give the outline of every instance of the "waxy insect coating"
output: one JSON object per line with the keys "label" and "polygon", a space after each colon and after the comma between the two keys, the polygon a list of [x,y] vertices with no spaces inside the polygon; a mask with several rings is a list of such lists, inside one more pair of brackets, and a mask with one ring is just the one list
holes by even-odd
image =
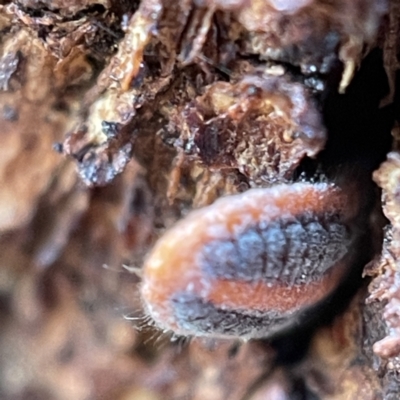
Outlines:
{"label": "waxy insect coating", "polygon": [[347,197],[339,187],[327,183],[296,183],[289,185],[279,185],[265,189],[253,189],[241,194],[222,198],[209,206],[192,212],[161,237],[145,261],[143,276],[142,296],[147,311],[159,327],[183,335],[250,338],[267,337],[296,322],[304,311],[310,310],[333,292],[346,274],[352,258],[349,254],[355,234],[351,226],[352,217]]}

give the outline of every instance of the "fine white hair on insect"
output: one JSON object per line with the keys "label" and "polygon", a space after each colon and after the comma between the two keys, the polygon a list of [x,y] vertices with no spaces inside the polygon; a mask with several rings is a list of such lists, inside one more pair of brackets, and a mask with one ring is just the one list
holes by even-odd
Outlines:
{"label": "fine white hair on insect", "polygon": [[140,278],[142,277],[142,269],[140,266],[136,265],[130,265],[122,264],[122,268],[127,271],[133,274],[134,274]]}

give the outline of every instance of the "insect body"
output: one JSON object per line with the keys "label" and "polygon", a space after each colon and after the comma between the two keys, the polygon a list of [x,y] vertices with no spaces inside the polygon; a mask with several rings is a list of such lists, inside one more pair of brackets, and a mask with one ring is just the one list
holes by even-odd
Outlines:
{"label": "insect body", "polygon": [[348,204],[348,198],[339,187],[327,183],[299,183],[280,185],[265,189],[253,189],[241,194],[220,199],[210,206],[194,211],[178,223],[159,240],[145,262],[142,295],[148,313],[160,327],[183,335],[254,338],[269,336],[294,323],[333,292],[346,274],[352,258],[351,246],[357,234],[353,224],[354,215]]}

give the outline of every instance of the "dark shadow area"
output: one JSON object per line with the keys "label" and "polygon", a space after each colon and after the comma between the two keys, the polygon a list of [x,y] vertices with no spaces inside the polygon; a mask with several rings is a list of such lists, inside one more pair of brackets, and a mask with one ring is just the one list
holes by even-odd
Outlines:
{"label": "dark shadow area", "polygon": [[377,48],[367,56],[344,94],[337,93],[337,82],[327,91],[323,106],[324,121],[328,131],[328,139],[325,150],[314,160],[307,159],[299,166],[298,175],[302,174],[309,178],[315,178],[320,173],[339,184],[355,186],[360,192],[357,196],[360,202],[357,222],[360,235],[353,247],[352,265],[348,275],[342,284],[330,298],[320,307],[309,312],[306,323],[267,342],[277,350],[277,364],[289,365],[297,363],[306,355],[313,333],[317,328],[330,323],[335,316],[343,312],[359,288],[366,283],[362,276],[363,268],[379,249],[381,238],[374,238],[369,228],[369,217],[380,200],[380,192],[372,180],[372,173],[385,159],[392,146],[391,130],[395,117],[394,111],[398,98],[390,105],[380,109],[381,99],[387,95],[389,88],[386,74],[384,69],[382,52]]}

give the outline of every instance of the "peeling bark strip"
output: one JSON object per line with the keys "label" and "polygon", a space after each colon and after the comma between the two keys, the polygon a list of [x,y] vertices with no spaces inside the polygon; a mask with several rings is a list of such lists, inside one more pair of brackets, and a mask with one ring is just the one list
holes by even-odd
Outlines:
{"label": "peeling bark strip", "polygon": [[390,225],[387,229],[381,258],[371,265],[368,271],[369,274],[375,277],[370,286],[371,295],[368,299],[369,303],[377,302],[381,304],[382,308],[380,317],[386,326],[386,332],[379,332],[387,334],[373,345],[374,352],[381,358],[391,360],[392,364],[400,369],[400,325],[399,321],[400,311],[399,307],[400,293],[400,283],[399,285],[400,273],[399,261],[400,253],[400,228],[399,224],[400,206],[398,195],[400,183],[400,155],[396,152],[388,153],[388,159],[374,174],[374,179],[383,190],[382,194],[384,202],[383,210],[386,216],[390,221]]}

